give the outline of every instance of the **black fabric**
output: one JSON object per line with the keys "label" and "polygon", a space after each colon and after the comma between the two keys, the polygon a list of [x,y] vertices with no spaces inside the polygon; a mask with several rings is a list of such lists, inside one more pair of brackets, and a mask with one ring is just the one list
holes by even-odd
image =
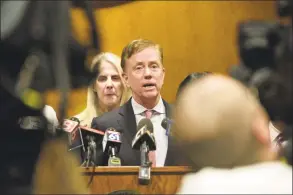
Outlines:
{"label": "black fabric", "polygon": [[19,118],[26,116],[37,116],[44,119],[40,110],[34,110],[26,106],[19,100],[14,97],[1,87],[0,92],[1,100],[0,105],[0,122],[1,126],[0,147],[0,153],[3,159],[0,162],[0,180],[1,184],[0,191],[9,193],[10,192],[17,193],[20,188],[19,193],[29,193],[29,191],[36,161],[37,161],[41,146],[45,138],[45,133],[44,129],[34,130],[22,130],[18,124]]}

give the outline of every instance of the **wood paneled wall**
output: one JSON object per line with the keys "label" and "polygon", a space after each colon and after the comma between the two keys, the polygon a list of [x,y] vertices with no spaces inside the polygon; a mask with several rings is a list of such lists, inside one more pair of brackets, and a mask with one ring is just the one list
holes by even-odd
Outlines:
{"label": "wood paneled wall", "polygon": [[[272,20],[277,19],[273,1],[258,1],[252,0],[250,1],[146,1],[134,2],[116,7],[102,9],[96,11],[97,23],[100,31],[103,51],[109,51],[120,55],[122,48],[130,41],[137,38],[145,38],[153,40],[161,44],[164,50],[164,65],[166,69],[166,74],[165,81],[162,93],[164,98],[168,101],[172,102],[174,100],[177,88],[182,79],[189,73],[199,71],[208,71],[225,73],[230,65],[238,63],[236,39],[236,26],[238,22],[249,19]],[[82,43],[88,42],[88,23],[82,10],[76,9],[72,9],[72,16],[73,28],[77,39]],[[71,99],[69,106],[68,115],[71,116],[82,110],[86,102],[86,90],[83,89],[72,92]],[[47,103],[56,109],[58,100],[55,92],[49,92],[47,96]]]}

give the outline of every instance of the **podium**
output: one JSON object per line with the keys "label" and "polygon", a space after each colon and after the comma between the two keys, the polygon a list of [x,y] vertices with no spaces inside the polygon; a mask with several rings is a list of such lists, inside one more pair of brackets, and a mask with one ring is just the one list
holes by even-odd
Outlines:
{"label": "podium", "polygon": [[123,167],[96,167],[95,169],[91,168],[87,169],[83,168],[83,176],[86,180],[88,182],[93,175],[93,179],[90,185],[90,189],[92,194],[107,194],[112,193],[118,191],[134,191],[140,194],[175,194],[180,184],[180,182],[184,174],[188,173],[191,170],[187,167],[174,166],[166,167],[157,167],[151,168],[151,179],[150,184],[146,185],[141,185],[138,181],[138,177],[139,167],[133,166],[127,166]]}

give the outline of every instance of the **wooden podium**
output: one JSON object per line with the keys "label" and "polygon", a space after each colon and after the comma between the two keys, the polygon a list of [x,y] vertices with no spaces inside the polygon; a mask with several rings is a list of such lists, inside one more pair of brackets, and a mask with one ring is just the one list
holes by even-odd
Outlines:
{"label": "wooden podium", "polygon": [[93,174],[93,179],[90,187],[92,194],[108,194],[112,192],[124,190],[136,191],[140,194],[175,194],[180,184],[181,179],[184,174],[188,173],[190,169],[187,167],[183,167],[171,166],[169,167],[160,167],[151,169],[151,180],[150,184],[146,185],[141,185],[138,181],[138,177],[139,167],[96,167],[94,172],[92,168],[88,169],[83,169],[83,175],[88,182]]}

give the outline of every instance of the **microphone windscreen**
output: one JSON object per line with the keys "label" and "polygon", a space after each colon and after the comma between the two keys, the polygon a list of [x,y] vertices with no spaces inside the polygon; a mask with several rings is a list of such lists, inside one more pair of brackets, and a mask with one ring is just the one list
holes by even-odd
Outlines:
{"label": "microphone windscreen", "polygon": [[166,118],[164,118],[161,123],[161,126],[165,129],[167,129],[168,125],[168,122]]}
{"label": "microphone windscreen", "polygon": [[144,126],[146,126],[147,130],[149,130],[152,134],[153,130],[153,125],[150,119],[144,118],[140,120],[137,127],[138,131],[140,129]]}

